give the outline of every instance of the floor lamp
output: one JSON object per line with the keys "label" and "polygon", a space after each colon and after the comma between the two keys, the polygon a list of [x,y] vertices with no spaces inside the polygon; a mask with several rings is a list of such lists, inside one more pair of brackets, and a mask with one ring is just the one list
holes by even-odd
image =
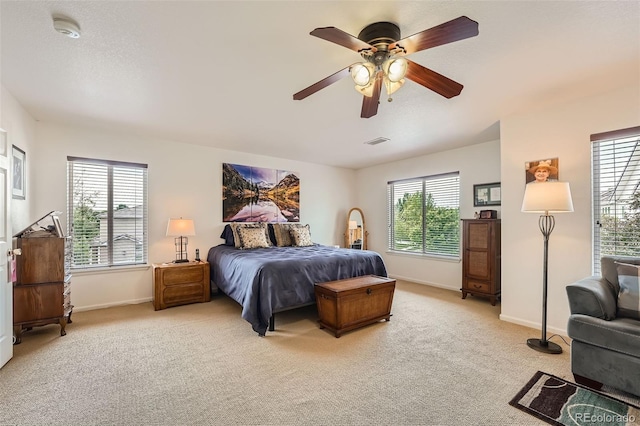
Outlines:
{"label": "floor lamp", "polygon": [[525,193],[522,205],[522,212],[533,213],[543,213],[539,218],[539,227],[544,239],[543,276],[542,333],[541,339],[532,338],[527,340],[527,345],[533,349],[542,352],[552,354],[558,354],[562,353],[562,348],[558,345],[547,340],[546,332],[547,310],[547,288],[548,266],[548,247],[549,237],[555,226],[555,218],[549,213],[573,212],[573,207],[570,189],[568,182],[547,182],[537,183],[533,182],[526,185]]}

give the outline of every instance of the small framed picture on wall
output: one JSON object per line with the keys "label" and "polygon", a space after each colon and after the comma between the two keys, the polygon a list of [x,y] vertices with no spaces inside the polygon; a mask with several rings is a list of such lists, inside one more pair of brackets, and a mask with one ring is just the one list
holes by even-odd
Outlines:
{"label": "small framed picture on wall", "polygon": [[500,182],[493,183],[479,184],[474,185],[474,206],[497,206],[501,205],[501,189]]}
{"label": "small framed picture on wall", "polygon": [[15,199],[25,200],[26,186],[26,155],[23,150],[13,145],[12,154],[12,198]]}
{"label": "small framed picture on wall", "polygon": [[558,158],[553,158],[549,159],[545,159],[525,162],[525,183],[538,182],[536,183],[551,181],[557,181],[559,172],[559,162]]}

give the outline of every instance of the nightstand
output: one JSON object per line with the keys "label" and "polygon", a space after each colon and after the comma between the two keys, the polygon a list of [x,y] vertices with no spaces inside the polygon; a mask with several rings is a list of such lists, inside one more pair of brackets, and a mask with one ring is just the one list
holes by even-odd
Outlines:
{"label": "nightstand", "polygon": [[210,301],[210,286],[209,288],[210,275],[209,262],[189,262],[187,263],[173,263],[153,264],[153,280],[154,294],[153,301],[155,310],[160,310],[170,307],[193,303]]}

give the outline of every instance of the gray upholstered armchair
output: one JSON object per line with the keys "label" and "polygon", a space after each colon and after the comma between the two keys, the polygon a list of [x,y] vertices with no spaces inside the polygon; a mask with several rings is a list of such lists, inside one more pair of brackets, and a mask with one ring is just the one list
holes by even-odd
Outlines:
{"label": "gray upholstered armchair", "polygon": [[640,258],[624,256],[603,256],[601,260],[602,277],[588,277],[566,287],[571,313],[568,323],[568,334],[571,339],[571,366],[576,382],[598,389],[604,384],[640,396],[640,317],[638,295],[639,269],[631,265],[640,265]]}

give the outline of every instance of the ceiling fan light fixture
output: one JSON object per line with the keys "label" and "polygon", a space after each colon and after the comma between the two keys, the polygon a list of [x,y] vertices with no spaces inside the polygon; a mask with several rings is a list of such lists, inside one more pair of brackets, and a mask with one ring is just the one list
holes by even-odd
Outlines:
{"label": "ceiling fan light fixture", "polygon": [[371,84],[375,68],[372,63],[367,62],[365,63],[358,63],[354,64],[351,68],[351,76],[353,80],[357,86],[365,87]]}
{"label": "ceiling fan light fixture", "polygon": [[[404,85],[406,79],[402,79],[398,81],[393,81],[391,80],[385,76],[384,79],[384,83],[386,90],[388,96],[390,96]],[[389,98],[389,101],[391,101],[391,98]]]}
{"label": "ceiling fan light fixture", "polygon": [[383,63],[383,70],[387,78],[392,82],[398,82],[403,79],[406,75],[408,64],[407,60],[403,58],[396,58],[398,59],[391,58]]}
{"label": "ceiling fan light fixture", "polygon": [[367,97],[373,97],[374,85],[372,80],[371,83],[365,86],[360,86],[356,84],[354,87],[357,92]]}

